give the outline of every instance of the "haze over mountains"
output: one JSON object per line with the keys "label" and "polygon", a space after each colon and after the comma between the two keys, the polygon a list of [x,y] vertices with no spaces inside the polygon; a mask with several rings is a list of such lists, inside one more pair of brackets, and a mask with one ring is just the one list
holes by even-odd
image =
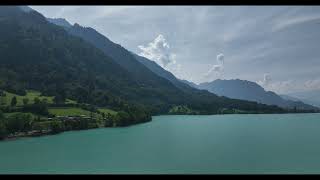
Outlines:
{"label": "haze over mountains", "polygon": [[294,100],[289,98],[285,99],[275,93],[271,91],[265,91],[261,86],[254,82],[243,80],[236,79],[232,80],[223,80],[219,79],[208,83],[202,83],[196,86],[200,89],[205,89],[211,92],[220,96],[225,96],[231,98],[254,101],[257,102],[272,105],[276,105],[285,108],[311,109],[318,109],[302,102],[297,99]]}
{"label": "haze over mountains", "polygon": [[[198,90],[183,83],[171,74],[157,69],[157,65],[149,63],[149,67],[140,63],[145,60],[111,41],[93,29],[83,27],[78,24],[71,25],[62,19],[48,19],[36,11],[23,11],[17,6],[0,7],[0,45],[0,60],[2,65],[0,71],[0,88],[11,92],[24,94],[25,90],[31,89],[39,91],[46,95],[61,96],[72,99],[80,103],[87,103],[99,106],[105,106],[113,108],[125,108],[130,104],[145,109],[153,114],[166,113],[175,106],[187,106],[192,113],[207,114],[214,114],[219,112],[223,109],[235,109],[247,112],[284,112],[281,108],[248,101],[231,99],[218,96],[205,90]],[[159,76],[161,72],[165,74]],[[146,60],[144,64],[148,64]]]}
{"label": "haze over mountains", "polygon": [[[118,63],[129,71],[134,72],[138,75],[141,74],[147,74],[141,66],[141,64],[145,66],[155,74],[168,80],[183,91],[188,92],[196,92],[194,88],[206,90],[220,96],[224,96],[229,98],[245,100],[271,105],[276,105],[285,108],[291,109],[295,108],[302,109],[318,109],[310,105],[304,103],[297,99],[296,100],[283,98],[271,91],[266,91],[259,85],[253,82],[240,80],[217,80],[210,83],[203,83],[197,86],[195,83],[184,80],[177,79],[172,73],[164,69],[155,62],[134,53],[131,56],[129,51],[119,45],[114,43],[104,36],[91,28],[86,28],[82,27],[77,23],[73,26],[64,19],[59,18],[57,19],[52,19],[48,18],[50,22],[64,27],[69,33],[82,38],[93,44],[98,48],[105,52],[105,54],[110,56],[118,62]],[[136,62],[133,58],[135,59],[142,64],[136,63]],[[140,66],[143,70],[139,70]]]}
{"label": "haze over mountains", "polygon": [[309,91],[304,91],[300,92],[290,93],[288,95],[294,98],[297,98],[303,101],[304,102],[305,102],[314,106],[320,107],[320,90],[311,90]]}

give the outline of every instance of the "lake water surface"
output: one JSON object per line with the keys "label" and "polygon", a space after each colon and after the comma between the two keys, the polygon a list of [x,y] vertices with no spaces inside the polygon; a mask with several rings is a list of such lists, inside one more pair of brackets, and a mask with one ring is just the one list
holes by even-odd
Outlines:
{"label": "lake water surface", "polygon": [[185,173],[189,174],[198,173],[204,174],[273,173],[320,173],[320,114],[285,114],[281,115],[224,115],[202,116],[154,116],[152,122],[124,128],[108,128],[80,131],[67,132],[57,135],[32,138],[25,138],[13,141],[6,141],[0,142],[0,173],[87,173],[136,173],[140,174],[151,173]]}

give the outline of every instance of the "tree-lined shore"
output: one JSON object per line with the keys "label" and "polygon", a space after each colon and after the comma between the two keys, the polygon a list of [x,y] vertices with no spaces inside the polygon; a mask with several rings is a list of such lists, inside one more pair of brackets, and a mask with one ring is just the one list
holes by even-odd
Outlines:
{"label": "tree-lined shore", "polygon": [[[128,126],[134,124],[151,121],[151,115],[150,115],[136,107],[128,105],[123,108],[123,110],[116,111],[106,108],[101,107],[99,108],[88,104],[68,103],[64,100],[61,102],[56,100],[56,97],[41,97],[40,93],[32,99],[29,99],[28,96],[23,97],[23,103],[18,105],[18,101],[21,101],[21,96],[19,100],[16,96],[12,96],[12,93],[8,93],[4,91],[1,91],[0,102],[0,139],[14,139],[19,137],[36,136],[55,134],[66,131],[75,130],[80,130],[105,127],[115,127]],[[52,98],[52,101],[47,100]]]}
{"label": "tree-lined shore", "polygon": [[[128,126],[140,123],[148,122],[152,120],[151,114],[146,111],[127,104],[115,111],[105,107],[98,107],[88,104],[80,104],[74,101],[70,100],[67,101],[64,99],[57,100],[57,97],[51,97],[41,96],[41,93],[32,91],[32,93],[28,92],[26,96],[19,96],[5,91],[1,91],[0,102],[0,140],[5,140],[16,139],[20,137],[30,137],[57,134],[66,131],[82,130],[89,129],[109,127],[121,127]],[[185,105],[181,106],[175,106],[171,108],[169,112],[163,114],[180,115],[199,115],[204,113],[194,110]],[[214,114],[249,114],[266,113],[263,111],[243,111],[235,109],[221,109]],[[295,109],[274,113],[307,113],[311,111],[299,111]],[[31,97],[35,99],[30,99]]]}

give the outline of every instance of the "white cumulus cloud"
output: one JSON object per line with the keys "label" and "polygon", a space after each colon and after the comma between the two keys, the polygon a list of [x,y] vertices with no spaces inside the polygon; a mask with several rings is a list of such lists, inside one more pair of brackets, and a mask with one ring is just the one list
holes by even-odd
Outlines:
{"label": "white cumulus cloud", "polygon": [[218,54],[216,58],[218,63],[222,65],[224,64],[224,55],[222,54]]}
{"label": "white cumulus cloud", "polygon": [[167,68],[171,63],[171,65],[176,64],[175,56],[177,56],[173,53],[172,53],[169,45],[167,41],[162,34],[159,34],[155,39],[146,46],[141,45],[137,47],[142,51],[138,54],[141,56],[143,56],[149,59],[154,61],[158,64],[164,68]]}
{"label": "white cumulus cloud", "polygon": [[314,79],[310,80],[307,80],[304,84],[304,88],[308,90],[316,90],[320,89],[320,79]]}
{"label": "white cumulus cloud", "polygon": [[159,34],[152,42],[148,43],[149,44],[145,46],[141,45],[137,47],[142,51],[139,54],[139,55],[147,58],[153,61],[154,61],[163,68],[173,73],[176,77],[181,78],[185,75],[182,70],[182,65],[177,62],[176,58],[176,54],[172,52],[170,45],[162,34]]}
{"label": "white cumulus cloud", "polygon": [[216,58],[217,64],[212,65],[212,67],[207,71],[209,72],[205,73],[205,77],[208,77],[214,74],[217,75],[221,75],[219,74],[223,71],[224,67],[224,55],[222,54],[218,54]]}
{"label": "white cumulus cloud", "polygon": [[265,75],[264,73],[263,84],[266,86],[268,86],[272,80],[270,74],[266,73]]}
{"label": "white cumulus cloud", "polygon": [[263,76],[263,79],[257,82],[257,83],[265,88],[269,86],[271,83],[272,79],[270,74],[269,73],[265,73]]}

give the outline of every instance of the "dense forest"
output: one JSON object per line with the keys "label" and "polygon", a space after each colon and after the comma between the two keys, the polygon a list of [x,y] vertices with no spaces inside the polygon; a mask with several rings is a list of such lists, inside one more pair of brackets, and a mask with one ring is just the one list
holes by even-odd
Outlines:
{"label": "dense forest", "polygon": [[[89,104],[70,102],[58,100],[56,97],[40,96],[35,96],[33,100],[30,92],[27,96],[9,96],[13,94],[2,91],[0,91],[0,100],[1,104],[0,109],[0,139],[7,138],[13,138],[23,136],[31,136],[49,134],[54,134],[65,131],[89,129],[103,127],[116,127],[127,126],[139,123],[151,121],[151,115],[140,107],[127,105],[116,111],[104,108],[101,109]],[[66,110],[68,115],[66,116],[60,116],[58,112]],[[75,110],[80,110],[80,112],[71,112]]]}

